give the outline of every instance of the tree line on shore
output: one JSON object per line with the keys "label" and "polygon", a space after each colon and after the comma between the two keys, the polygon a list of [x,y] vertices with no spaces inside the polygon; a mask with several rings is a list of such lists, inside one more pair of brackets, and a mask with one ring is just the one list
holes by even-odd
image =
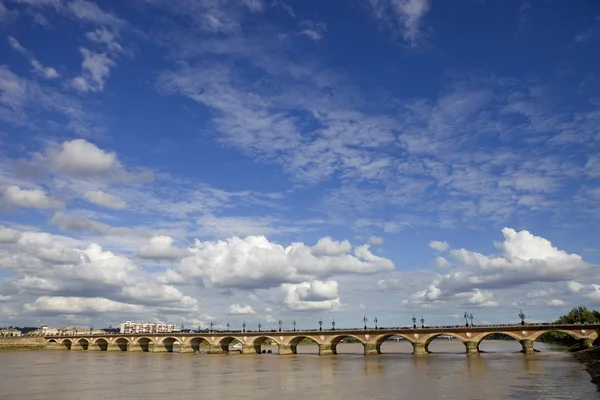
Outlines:
{"label": "tree line on shore", "polygon": [[[575,307],[566,314],[559,317],[555,322],[555,324],[593,324],[600,323],[600,312],[596,310],[588,310],[586,307],[581,306]],[[577,344],[577,340],[567,334],[560,332],[548,332],[540,337],[538,340],[542,342],[555,343],[571,346]],[[593,345],[597,345],[596,341]]]}

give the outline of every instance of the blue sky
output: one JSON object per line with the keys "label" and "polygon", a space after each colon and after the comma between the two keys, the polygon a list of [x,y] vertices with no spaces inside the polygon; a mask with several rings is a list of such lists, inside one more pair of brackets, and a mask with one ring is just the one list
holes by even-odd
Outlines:
{"label": "blue sky", "polygon": [[598,221],[600,214],[600,62],[600,5],[593,1],[349,0],[344,2],[256,0],[145,0],[131,1],[1,0],[0,9],[0,325],[33,324],[116,325],[124,319],[166,321],[189,326],[282,320],[311,328],[319,318],[335,318],[339,326],[360,326],[364,314],[387,326],[408,324],[414,312],[434,324],[454,323],[467,310],[482,322],[515,322],[520,308],[534,321],[552,320],[577,304],[600,308]]}

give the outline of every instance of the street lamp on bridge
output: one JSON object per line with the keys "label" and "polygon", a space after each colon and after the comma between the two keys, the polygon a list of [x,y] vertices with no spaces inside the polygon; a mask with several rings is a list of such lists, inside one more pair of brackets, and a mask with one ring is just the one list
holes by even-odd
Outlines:
{"label": "street lamp on bridge", "polygon": [[280,320],[278,321],[279,327],[279,332],[283,331],[282,330],[282,320]]}
{"label": "street lamp on bridge", "polygon": [[467,312],[466,313],[465,311],[464,316],[466,322],[466,326],[467,328],[469,327],[469,323],[468,320],[469,316]]}
{"label": "street lamp on bridge", "polygon": [[258,326],[258,332],[261,332],[261,324],[259,321]]}
{"label": "street lamp on bridge", "polygon": [[246,324],[244,320],[242,325],[243,329],[244,334],[245,332]]}
{"label": "street lamp on bridge", "polygon": [[521,324],[522,326],[525,325],[525,319],[526,317],[522,310],[520,308],[520,313],[518,315],[521,320]]}
{"label": "street lamp on bridge", "polygon": [[226,326],[227,330],[225,331],[229,332],[229,329],[230,325],[228,321],[226,324]]}
{"label": "street lamp on bridge", "polygon": [[322,331],[322,325],[323,323],[321,317],[319,320],[319,331]]}
{"label": "street lamp on bridge", "polygon": [[333,317],[332,320],[332,330],[335,330],[335,321]]}
{"label": "street lamp on bridge", "polygon": [[294,319],[293,324],[293,330],[295,333],[296,329],[296,322]]}
{"label": "street lamp on bridge", "polygon": [[364,330],[367,330],[367,323],[368,319],[365,315],[363,319],[364,323]]}
{"label": "street lamp on bridge", "polygon": [[413,315],[412,319],[413,325],[413,329],[416,329],[416,320],[417,320],[414,314]]}
{"label": "street lamp on bridge", "polygon": [[374,319],[375,328],[377,331],[378,327],[377,325],[378,321],[377,317],[376,316]]}
{"label": "street lamp on bridge", "polygon": [[214,332],[213,331],[213,325],[214,325],[212,321],[210,323],[210,333]]}
{"label": "street lamp on bridge", "polygon": [[422,315],[420,320],[422,327],[423,329],[424,327],[424,323],[425,321],[423,315]]}
{"label": "street lamp on bridge", "polygon": [[473,321],[474,316],[473,315],[472,313],[469,313],[469,318],[471,323],[471,327],[473,327],[474,326]]}

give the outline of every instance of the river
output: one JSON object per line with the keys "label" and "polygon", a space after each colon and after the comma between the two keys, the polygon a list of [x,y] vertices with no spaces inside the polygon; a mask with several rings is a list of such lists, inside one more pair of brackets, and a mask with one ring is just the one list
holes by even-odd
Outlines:
{"label": "river", "polygon": [[435,340],[430,347],[432,354],[412,357],[410,344],[405,342],[387,342],[382,345],[382,355],[364,357],[361,344],[340,344],[336,356],[318,356],[316,346],[299,346],[299,355],[279,356],[272,354],[248,356],[202,355],[167,353],[124,353],[51,351],[0,351],[0,399],[110,400],[125,399],[212,399],[278,400],[329,399],[480,399],[484,400],[507,399],[595,399],[600,397],[583,366],[570,355],[551,345],[535,343],[540,353],[529,356],[517,353],[521,346],[516,342],[485,340],[480,347],[485,353],[473,356],[463,355],[464,347],[459,341]]}

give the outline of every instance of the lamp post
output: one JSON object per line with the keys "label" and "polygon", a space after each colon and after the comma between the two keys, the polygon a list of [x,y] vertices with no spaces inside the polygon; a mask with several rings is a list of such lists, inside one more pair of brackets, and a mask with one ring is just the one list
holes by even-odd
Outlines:
{"label": "lamp post", "polygon": [[376,316],[374,319],[375,329],[377,330],[378,328],[378,324],[377,326],[378,320]]}
{"label": "lamp post", "polygon": [[335,330],[335,321],[333,317],[332,320],[332,330]]}
{"label": "lamp post", "polygon": [[467,328],[469,327],[468,318],[469,316],[467,312],[466,313],[465,311],[464,316],[466,322],[466,326]]}
{"label": "lamp post", "polygon": [[243,329],[244,334],[245,332],[246,324],[244,320],[242,325]]}
{"label": "lamp post", "polygon": [[522,310],[520,310],[520,313],[518,315],[521,320],[521,324],[522,326],[525,325],[525,319],[526,317]]}
{"label": "lamp post", "polygon": [[322,322],[323,324],[321,317],[319,320],[319,331],[322,331]]}
{"label": "lamp post", "polygon": [[423,329],[424,327],[424,323],[425,321],[423,315],[422,315],[420,320],[422,327]]}
{"label": "lamp post", "polygon": [[258,326],[258,332],[261,332],[261,324],[259,321]]}
{"label": "lamp post", "polygon": [[282,320],[280,320],[278,321],[279,327],[279,332],[283,331],[282,330]]}
{"label": "lamp post", "polygon": [[469,313],[469,318],[471,323],[471,327],[475,326],[473,324],[473,319],[474,317],[472,313]]}
{"label": "lamp post", "polygon": [[363,319],[364,323],[364,330],[367,330],[367,322],[368,320],[366,316],[365,315]]}
{"label": "lamp post", "polygon": [[294,319],[293,324],[293,330],[295,333],[296,329],[296,322]]}
{"label": "lamp post", "polygon": [[230,325],[228,321],[226,324],[226,326],[227,330],[225,331],[229,332],[229,327]]}
{"label": "lamp post", "polygon": [[213,331],[213,325],[214,325],[212,321],[210,323],[210,333],[214,332]]}
{"label": "lamp post", "polygon": [[413,325],[413,329],[416,329],[416,318],[414,314],[413,315],[412,319]]}

